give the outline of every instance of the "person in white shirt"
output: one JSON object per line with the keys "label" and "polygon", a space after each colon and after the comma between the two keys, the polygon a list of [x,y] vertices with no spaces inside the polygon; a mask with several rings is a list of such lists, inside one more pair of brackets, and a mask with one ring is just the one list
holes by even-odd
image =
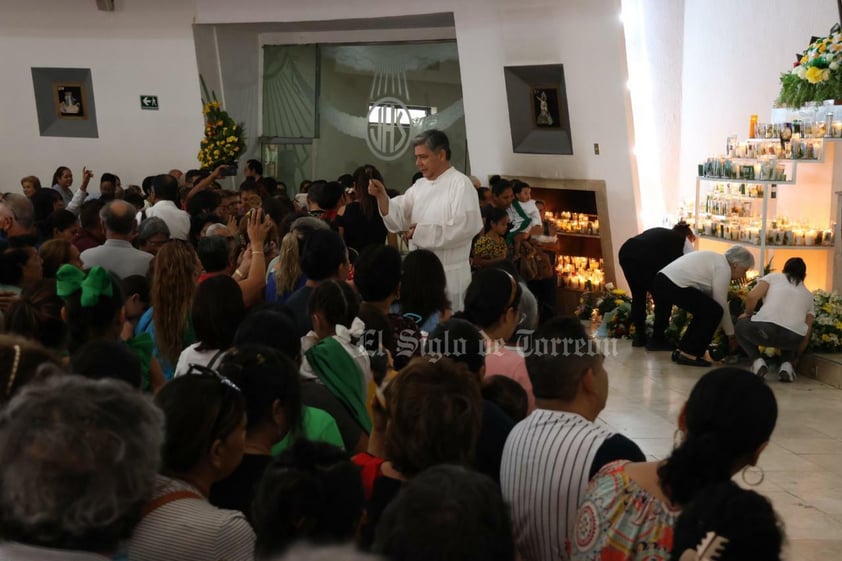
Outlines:
{"label": "person in white shirt", "polygon": [[732,246],[724,254],[708,251],[691,252],[683,255],[663,268],[655,277],[652,292],[655,303],[655,316],[653,337],[663,336],[669,321],[673,305],[690,312],[693,316],[672,357],[679,364],[707,367],[712,363],[703,358],[717,328],[721,326],[728,339],[730,352],[736,351],[737,343],[727,301],[730,282],[744,277],[748,269],[754,267],[754,257],[744,246]]}
{"label": "person in white shirt", "polygon": [[447,289],[453,311],[460,311],[463,307],[464,294],[471,280],[469,260],[472,239],[480,232],[483,226],[477,194],[469,178],[451,166],[449,140],[443,132],[436,130],[427,130],[413,140],[416,165],[423,176],[402,195],[390,200],[382,182],[372,178],[369,183],[369,193],[377,198],[379,211],[388,230],[393,233],[406,232],[411,250],[420,248],[429,250],[436,254],[444,268],[447,280]]}
{"label": "person in white shirt", "polygon": [[178,199],[178,183],[175,178],[167,174],[161,174],[153,178],[152,185],[152,193],[150,197],[154,202],[153,206],[143,212],[137,213],[136,219],[139,225],[144,218],[155,217],[161,218],[167,224],[172,239],[187,240],[189,235],[190,227],[190,215],[178,207],[176,203]]}
{"label": "person in white shirt", "polygon": [[[738,318],[735,329],[738,342],[752,361],[752,371],[762,379],[768,372],[768,367],[757,346],[780,348],[782,363],[779,369],[779,379],[783,382],[793,382],[796,376],[792,361],[805,350],[809,342],[815,313],[812,294],[805,286],[806,266],[802,258],[794,257],[786,261],[782,273],[771,273],[758,279],[757,283],[747,297],[744,313]],[[759,300],[763,301],[762,307],[756,312]]]}

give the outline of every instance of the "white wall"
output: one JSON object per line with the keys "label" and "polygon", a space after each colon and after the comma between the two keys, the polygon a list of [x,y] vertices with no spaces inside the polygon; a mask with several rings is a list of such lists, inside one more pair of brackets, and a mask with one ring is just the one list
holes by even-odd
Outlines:
{"label": "white wall", "polygon": [[[625,51],[618,0],[525,0],[518,2],[503,0],[429,0],[422,4],[377,0],[362,3],[343,0],[314,0],[296,3],[261,0],[233,3],[226,0],[197,0],[197,22],[204,24],[268,21],[285,22],[397,16],[421,13],[453,12],[459,53],[472,173],[481,177],[495,173],[556,178],[603,179],[607,182],[614,248],[619,248],[622,242],[637,231],[629,136],[630,132],[627,108]],[[574,151],[573,156],[515,154],[512,150],[503,69],[506,65],[531,65],[564,63]],[[593,155],[593,143],[600,143],[600,156]]]}
{"label": "white wall", "polygon": [[637,159],[638,185],[637,202],[641,229],[661,225],[667,215],[673,214],[681,201],[678,193],[681,126],[682,91],[680,87],[683,65],[683,38],[684,0],[622,0],[629,75],[629,84],[634,120],[634,146]]}
{"label": "white wall", "polygon": [[770,118],[771,108],[780,91],[779,76],[792,68],[795,56],[806,48],[812,35],[824,36],[839,18],[835,3],[824,0],[801,0],[796,3],[786,0],[685,0],[684,55],[682,79],[683,105],[681,119],[681,193],[686,200],[694,198],[696,167],[698,162],[709,156],[723,153],[728,134],[737,133],[742,140],[747,137],[750,115],[757,114],[761,122]]}
{"label": "white wall", "polygon": [[[19,179],[34,173],[47,185],[56,167],[67,164],[74,171],[74,184],[78,185],[83,165],[93,169],[97,175],[90,191],[97,191],[99,174],[108,170],[120,176],[123,184],[138,183],[147,175],[164,172],[175,167],[183,169],[195,167],[203,126],[192,25],[195,6],[194,0],[116,0],[117,11],[111,12],[97,11],[94,0],[3,0],[0,18],[0,70],[4,86],[0,90],[0,124],[0,191],[20,190]],[[91,69],[99,133],[99,138],[87,139],[40,137],[30,67],[74,67]],[[140,94],[159,95],[160,111],[140,111]]]}

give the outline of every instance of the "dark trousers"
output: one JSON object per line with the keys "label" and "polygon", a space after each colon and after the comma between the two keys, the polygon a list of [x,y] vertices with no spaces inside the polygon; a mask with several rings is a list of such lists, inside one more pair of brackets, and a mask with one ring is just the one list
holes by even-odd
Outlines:
{"label": "dark trousers", "polygon": [[737,321],[735,325],[735,331],[738,342],[751,360],[761,357],[758,346],[779,348],[782,352],[780,359],[784,362],[791,362],[805,337],[776,324],[768,322],[753,321],[749,318],[744,318]]}
{"label": "dark trousers", "polygon": [[546,279],[527,281],[527,286],[535,297],[538,304],[539,318],[539,325],[547,321],[556,315],[556,278],[554,274],[552,278]]}
{"label": "dark trousers", "polygon": [[647,265],[626,256],[622,252],[619,256],[619,262],[630,288],[632,300],[631,307],[631,320],[635,328],[635,339],[645,339],[646,331],[646,309],[647,293],[652,291],[653,282],[657,271]]}
{"label": "dark trousers", "polygon": [[663,338],[665,330],[668,326],[673,305],[689,312],[693,316],[677,348],[691,356],[699,357],[704,354],[712,339],[717,327],[722,320],[723,308],[709,296],[694,288],[683,288],[678,286],[662,273],[658,273],[655,278],[653,286],[653,296],[655,304],[654,338]]}

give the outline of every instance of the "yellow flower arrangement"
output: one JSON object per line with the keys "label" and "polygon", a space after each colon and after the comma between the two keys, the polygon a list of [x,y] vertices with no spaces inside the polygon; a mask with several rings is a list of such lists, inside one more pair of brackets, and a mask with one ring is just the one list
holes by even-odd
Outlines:
{"label": "yellow flower arrangement", "polygon": [[224,110],[212,91],[210,95],[202,78],[201,83],[204,92],[203,111],[205,118],[204,137],[201,141],[198,156],[201,169],[213,170],[220,165],[235,163],[246,150],[246,144],[243,137],[243,125],[235,123],[228,113]]}
{"label": "yellow flower arrangement", "polygon": [[828,36],[819,38],[811,42],[807,49],[798,57],[792,70],[782,74],[780,79],[782,86],[778,101],[780,105],[799,107],[808,102],[821,102],[827,99],[842,99],[842,73],[839,68],[842,64],[842,33],[838,24],[831,29]]}

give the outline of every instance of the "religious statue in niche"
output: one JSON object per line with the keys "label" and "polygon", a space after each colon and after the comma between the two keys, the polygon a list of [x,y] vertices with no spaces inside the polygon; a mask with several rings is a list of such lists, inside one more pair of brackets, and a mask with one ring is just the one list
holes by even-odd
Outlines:
{"label": "religious statue in niche", "polygon": [[531,90],[533,123],[535,127],[542,128],[559,128],[561,124],[559,105],[559,95],[558,88],[554,87],[532,87]]}
{"label": "religious statue in niche", "polygon": [[61,119],[87,119],[86,104],[84,93],[84,86],[81,84],[68,84],[54,84],[54,97],[56,104],[57,116]]}

